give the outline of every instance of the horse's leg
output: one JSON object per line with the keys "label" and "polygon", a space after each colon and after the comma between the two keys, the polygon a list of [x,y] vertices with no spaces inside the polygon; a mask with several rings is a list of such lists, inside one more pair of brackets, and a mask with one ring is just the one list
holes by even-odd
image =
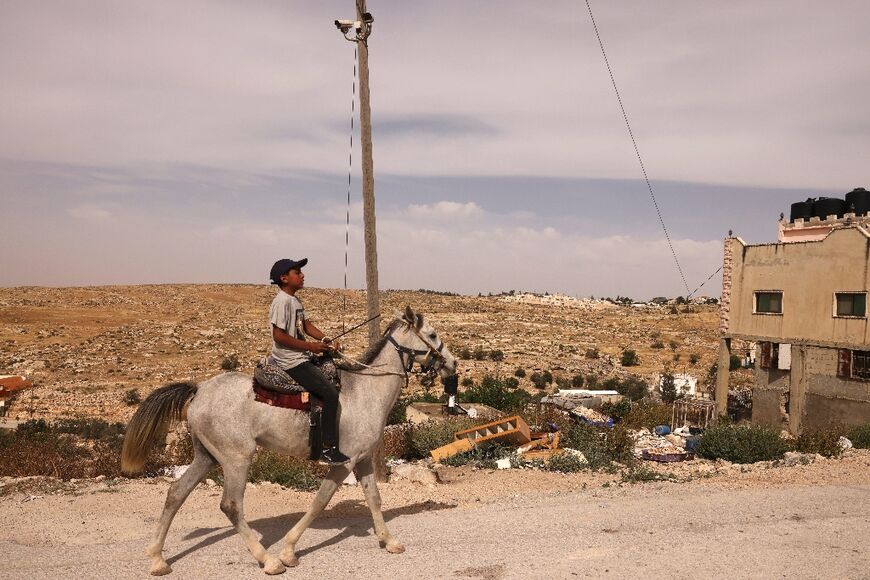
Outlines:
{"label": "horse's leg", "polygon": [[405,547],[392,537],[386,525],[381,508],[381,499],[377,485],[372,457],[370,456],[358,462],[356,472],[359,476],[366,500],[372,514],[375,532],[381,544],[390,553],[401,553],[405,551]]}
{"label": "horse's leg", "polygon": [[284,572],[285,568],[279,559],[269,554],[263,546],[255,533],[248,525],[244,517],[243,500],[251,459],[250,455],[221,461],[224,474],[224,491],[220,505],[220,508],[234,526],[253,556],[262,566],[266,574],[279,574]]}
{"label": "horse's leg", "polygon": [[347,463],[346,465],[334,466],[330,468],[307,512],[285,536],[285,546],[279,556],[281,561],[287,566],[298,566],[298,559],[295,554],[295,546],[302,534],[328,504],[335,492],[351,471],[352,465]]}
{"label": "horse's leg", "polygon": [[171,568],[164,560],[162,552],[166,537],[173,518],[190,493],[216,464],[214,459],[198,440],[193,437],[194,458],[191,464],[182,476],[176,481],[172,483],[167,494],[165,505],[151,543],[146,550],[146,554],[151,558],[150,574],[155,575],[164,575],[171,572]]}

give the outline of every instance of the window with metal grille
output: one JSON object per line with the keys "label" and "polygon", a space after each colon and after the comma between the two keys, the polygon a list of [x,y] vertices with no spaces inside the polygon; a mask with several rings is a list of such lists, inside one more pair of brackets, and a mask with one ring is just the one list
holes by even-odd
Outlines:
{"label": "window with metal grille", "polygon": [[852,355],[851,376],[854,377],[864,379],[870,379],[870,352],[866,351],[852,351]]}
{"label": "window with metal grille", "polygon": [[857,378],[866,380],[870,380],[870,351],[858,351],[847,349],[840,349],[838,352],[838,369],[837,376],[845,378]]}
{"label": "window with metal grille", "polygon": [[782,299],[783,293],[780,291],[760,291],[755,293],[755,313],[759,313],[782,314]]}
{"label": "window with metal grille", "polygon": [[838,292],[835,296],[836,305],[835,316],[840,317],[866,317],[866,293]]}

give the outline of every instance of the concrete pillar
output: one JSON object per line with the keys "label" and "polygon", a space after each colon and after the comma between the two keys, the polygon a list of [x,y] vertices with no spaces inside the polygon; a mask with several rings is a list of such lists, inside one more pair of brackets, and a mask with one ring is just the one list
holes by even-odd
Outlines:
{"label": "concrete pillar", "polygon": [[792,345],[792,355],[790,375],[789,410],[789,430],[794,435],[800,435],[802,417],[805,409],[805,402],[807,386],[806,363],[806,346],[802,345]]}
{"label": "concrete pillar", "polygon": [[727,413],[727,407],[729,383],[731,348],[731,339],[723,337],[720,341],[715,391],[716,409],[717,417]]}

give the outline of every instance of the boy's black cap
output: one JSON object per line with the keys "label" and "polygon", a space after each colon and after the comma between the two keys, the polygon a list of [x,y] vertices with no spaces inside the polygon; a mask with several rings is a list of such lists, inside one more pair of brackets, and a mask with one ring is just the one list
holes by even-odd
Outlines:
{"label": "boy's black cap", "polygon": [[279,284],[280,276],[284,275],[290,270],[296,268],[300,269],[306,265],[309,259],[305,258],[297,261],[284,258],[286,259],[281,259],[275,262],[270,271],[270,278],[273,284]]}

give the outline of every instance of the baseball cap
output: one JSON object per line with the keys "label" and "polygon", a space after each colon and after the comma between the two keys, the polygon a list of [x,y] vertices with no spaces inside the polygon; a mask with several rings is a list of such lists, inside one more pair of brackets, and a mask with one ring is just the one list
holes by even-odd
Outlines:
{"label": "baseball cap", "polygon": [[280,277],[292,269],[298,268],[300,269],[306,265],[309,259],[304,258],[298,261],[284,258],[286,259],[281,259],[275,262],[270,271],[270,278],[273,284],[278,284]]}

